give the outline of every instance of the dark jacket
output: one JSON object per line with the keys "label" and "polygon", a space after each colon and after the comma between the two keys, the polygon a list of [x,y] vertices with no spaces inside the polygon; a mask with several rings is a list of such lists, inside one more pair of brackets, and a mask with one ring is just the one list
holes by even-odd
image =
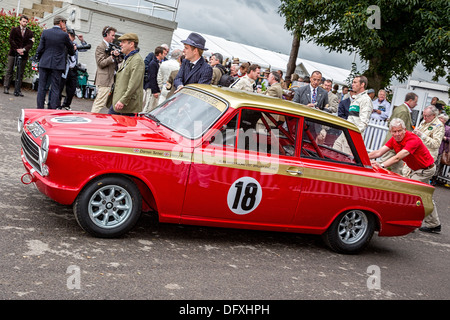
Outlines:
{"label": "dark jacket", "polygon": [[150,63],[148,69],[148,74],[147,79],[144,79],[144,89],[151,89],[152,94],[155,93],[159,93],[160,89],[157,82],[157,77],[160,66],[160,61],[156,58],[154,57],[152,61]]}
{"label": "dark jacket", "polygon": [[346,99],[340,101],[338,108],[338,116],[342,118],[347,120],[349,113],[349,109],[351,100],[350,98],[346,98]]}
{"label": "dark jacket", "polygon": [[10,44],[10,47],[9,56],[15,56],[17,53],[16,49],[25,49],[25,51],[22,57],[26,60],[28,58],[28,54],[31,49],[33,46],[33,33],[30,29],[26,28],[24,36],[22,37],[20,25],[19,27],[15,27],[11,29],[9,40]]}
{"label": "dark jacket", "polygon": [[205,84],[211,84],[212,76],[213,71],[211,66],[205,61],[202,56],[191,71],[190,65],[190,61],[186,59],[182,62],[181,66],[177,75],[174,81],[175,88],[177,88],[181,85],[186,85],[194,83]]}
{"label": "dark jacket", "polygon": [[[305,105],[311,103],[311,92],[310,85],[308,85],[296,89],[294,97],[292,101]],[[317,87],[316,108],[323,110],[328,103],[328,92],[324,89],[320,87]]]}
{"label": "dark jacket", "polygon": [[47,29],[43,31],[37,51],[37,57],[39,60],[39,68],[45,68],[59,70],[63,71],[66,67],[66,60],[67,54],[74,55],[75,51],[72,43],[70,40],[69,35],[60,28],[56,26],[51,29]]}

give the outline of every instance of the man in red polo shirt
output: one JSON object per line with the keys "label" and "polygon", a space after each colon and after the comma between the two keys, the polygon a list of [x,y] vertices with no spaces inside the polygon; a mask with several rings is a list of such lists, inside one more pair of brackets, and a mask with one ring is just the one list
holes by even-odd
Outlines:
{"label": "man in red polo shirt", "polygon": [[[406,163],[411,170],[407,176],[408,178],[426,183],[429,183],[436,170],[434,160],[429,151],[420,138],[413,133],[407,130],[404,121],[398,118],[391,119],[389,127],[392,137],[379,149],[369,153],[369,159],[375,159],[380,157],[390,150],[394,150],[396,155],[381,163],[372,160],[372,166],[384,168],[388,167],[402,160]],[[436,206],[433,200],[434,208],[432,213],[424,219],[424,225],[419,230],[427,232],[441,232],[441,227],[437,212]]]}

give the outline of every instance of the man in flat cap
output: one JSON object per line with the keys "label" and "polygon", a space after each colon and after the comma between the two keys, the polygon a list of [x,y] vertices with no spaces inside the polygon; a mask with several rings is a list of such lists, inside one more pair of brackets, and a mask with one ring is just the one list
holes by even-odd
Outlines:
{"label": "man in flat cap", "polygon": [[213,72],[213,69],[203,57],[203,51],[208,50],[205,46],[205,39],[199,34],[195,33],[191,33],[186,40],[181,41],[184,45],[183,53],[185,57],[182,63],[178,73],[174,81],[174,85],[177,90],[179,90],[184,86],[192,83],[211,84]]}
{"label": "man in flat cap", "polygon": [[60,94],[60,87],[62,75],[66,68],[66,54],[75,55],[75,50],[74,45],[70,40],[69,36],[66,31],[66,19],[61,16],[55,16],[53,28],[44,30],[42,33],[37,51],[37,57],[39,60],[39,82],[37,98],[37,109],[43,109],[45,98],[47,81],[51,85],[50,90],[48,108],[51,109],[56,109],[61,107]]}
{"label": "man in flat cap", "polygon": [[138,43],[139,41],[138,36],[134,33],[127,33],[118,38],[123,54],[125,55],[124,60],[119,67],[116,74],[112,105],[109,111],[110,114],[118,114],[131,116],[142,111],[143,107],[143,94],[142,85],[144,77],[145,65],[143,60],[139,53]]}

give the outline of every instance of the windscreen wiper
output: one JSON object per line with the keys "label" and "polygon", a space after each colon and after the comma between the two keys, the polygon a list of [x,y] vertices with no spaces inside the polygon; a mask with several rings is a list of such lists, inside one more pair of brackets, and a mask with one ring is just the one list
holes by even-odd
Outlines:
{"label": "windscreen wiper", "polygon": [[160,125],[161,121],[154,115],[150,113],[146,113],[145,116],[156,122],[158,126]]}

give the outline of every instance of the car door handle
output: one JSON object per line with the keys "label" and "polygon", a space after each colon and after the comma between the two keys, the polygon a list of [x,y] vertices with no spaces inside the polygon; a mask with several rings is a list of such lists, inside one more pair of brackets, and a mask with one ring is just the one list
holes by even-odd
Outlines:
{"label": "car door handle", "polygon": [[290,173],[288,174],[297,175],[301,175],[303,174],[301,170],[286,169],[286,172]]}

